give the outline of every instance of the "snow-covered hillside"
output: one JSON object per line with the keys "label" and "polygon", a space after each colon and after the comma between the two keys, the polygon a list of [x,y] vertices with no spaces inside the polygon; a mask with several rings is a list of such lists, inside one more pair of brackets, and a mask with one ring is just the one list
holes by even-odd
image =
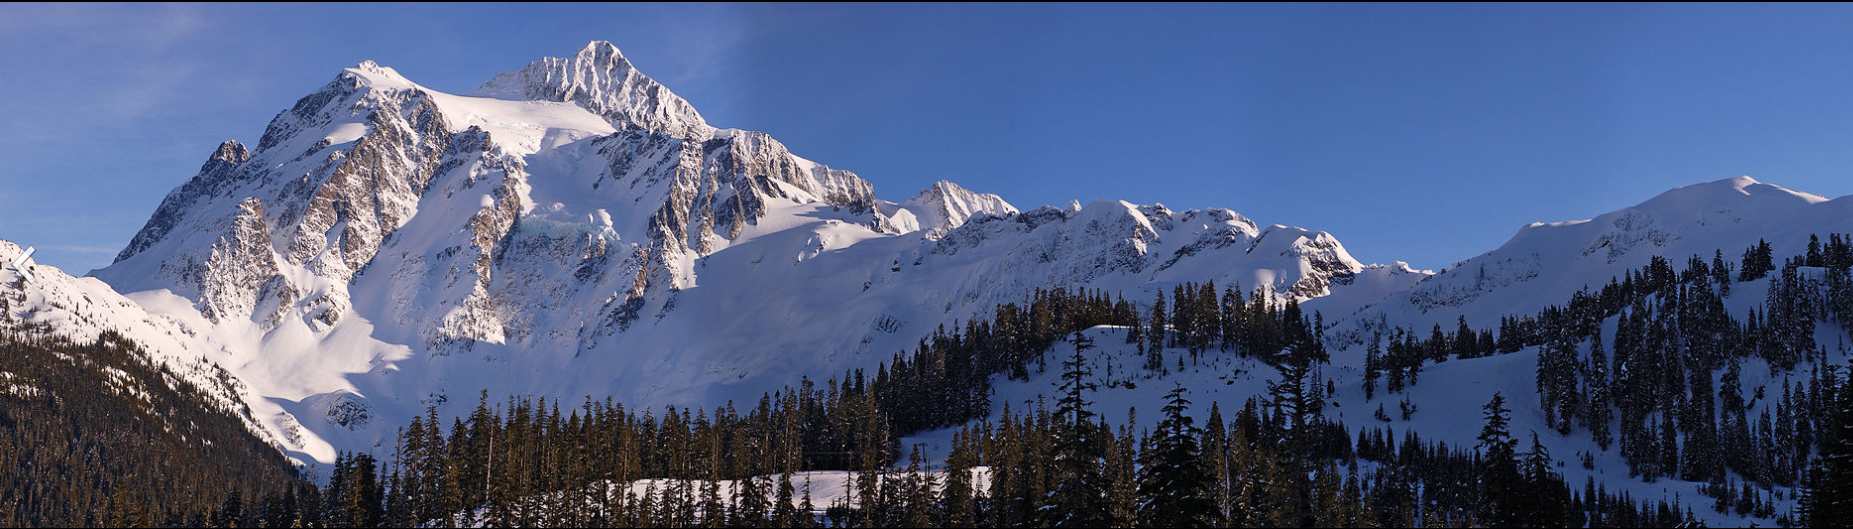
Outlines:
{"label": "snow-covered hillside", "polygon": [[[169,380],[170,385],[183,381],[200,389],[217,406],[242,420],[250,430],[304,462],[335,451],[329,444],[303,430],[282,404],[256,391],[239,376],[252,363],[262,361],[248,345],[226,341],[197,315],[175,307],[187,307],[185,301],[162,293],[150,293],[132,298],[124,297],[96,278],[71,276],[54,267],[41,264],[30,266],[34,281],[27,281],[9,266],[0,270],[0,331],[61,337],[76,343],[89,343],[106,331],[115,331],[140,343],[152,364],[165,367],[182,380]],[[0,239],[0,260],[9,263],[25,252],[23,247]],[[129,392],[147,393],[140,388],[122,388]]]}
{"label": "snow-covered hillside", "polygon": [[[574,398],[610,396],[633,405],[716,405],[851,368],[870,368],[941,326],[967,320],[1047,286],[1097,288],[1142,302],[1183,281],[1267,289],[1284,298],[1319,299],[1346,314],[1427,275],[1402,267],[1366,267],[1328,233],[1285,226],[1262,226],[1228,209],[1190,210],[1108,201],[1020,211],[1003,199],[942,182],[901,203],[878,199],[871,184],[853,173],[801,158],[764,133],[711,126],[685,101],[635,69],[612,44],[596,41],[569,57],[542,59],[462,95],[431,90],[371,61],[348,69],[274,118],[255,147],[226,141],[191,179],[174,189],[112,265],[92,273],[158,315],[184,322],[243,361],[225,363],[238,379],[305,428],[303,445],[369,449],[429,405],[453,415],[477,392]],[[332,450],[304,448],[311,459],[332,460]]]}
{"label": "snow-covered hillside", "polygon": [[[1327,419],[1344,424],[1353,438],[1364,428],[1385,428],[1398,434],[1415,431],[1427,442],[1442,442],[1454,447],[1475,447],[1484,424],[1482,407],[1499,392],[1513,412],[1509,430],[1528,444],[1533,433],[1559,464],[1555,469],[1575,488],[1591,478],[1612,493],[1649,501],[1676,501],[1693,506],[1693,513],[1710,526],[1770,525],[1772,520],[1716,512],[1706,507],[1709,501],[1702,491],[1704,484],[1667,477],[1648,481],[1632,475],[1618,448],[1599,449],[1585,429],[1560,436],[1541,411],[1535,383],[1539,348],[1530,346],[1516,353],[1438,363],[1424,368],[1423,382],[1395,394],[1380,389],[1369,399],[1362,388],[1363,370],[1335,362],[1316,374],[1333,385],[1323,413]],[[1127,340],[1125,327],[1099,326],[1082,333],[1093,345],[1084,354],[1099,389],[1089,394],[1093,410],[1110,424],[1132,426],[1134,431],[1150,430],[1160,419],[1166,393],[1179,385],[1188,389],[1189,413],[1202,426],[1215,406],[1229,422],[1251,397],[1265,407],[1270,404],[1269,385],[1283,382],[1281,371],[1257,359],[1211,350],[1194,357],[1183,349],[1165,349],[1162,354],[1170,360],[1160,373],[1144,369],[1145,356]],[[1040,405],[1052,408],[1062,396],[1060,362],[1076,352],[1072,339],[1056,343],[1048,352],[1048,368],[1021,382],[996,376],[992,418],[1008,407],[1019,415]],[[1774,413],[1788,377],[1806,378],[1806,373],[1787,373],[1769,369],[1767,364],[1753,359],[1744,364],[1743,388],[1771,398],[1751,402],[1749,414]],[[955,428],[927,432],[901,440],[904,447],[920,445],[942,460],[951,449]],[[1731,299],[1740,304],[1762,300],[1761,284],[1752,282]],[[1830,352],[1830,363],[1844,365],[1848,358],[1844,351]],[[1778,504],[1776,512],[1785,514],[1794,504],[1792,495]],[[1823,324],[1821,338],[1845,332]],[[1587,453],[1593,462],[1587,469],[1578,462]],[[1606,322],[1607,336],[1614,336],[1615,321]],[[1411,415],[1402,416],[1403,403],[1408,403]],[[1385,418],[1375,417],[1380,407],[1387,410]]]}
{"label": "snow-covered hillside", "polygon": [[1346,320],[1331,335],[1339,346],[1360,346],[1364,329],[1383,324],[1425,330],[1438,323],[1450,330],[1461,316],[1474,328],[1496,327],[1503,315],[1533,315],[1546,306],[1565,302],[1570,294],[1585,287],[1596,290],[1631,269],[1637,270],[1658,255],[1679,266],[1695,255],[1709,262],[1719,250],[1727,261],[1737,262],[1745,249],[1765,239],[1778,257],[1802,253],[1812,235],[1853,232],[1853,196],[1832,200],[1739,176],[1670,190],[1640,204],[1584,220],[1530,224],[1501,247],[1456,264]]}

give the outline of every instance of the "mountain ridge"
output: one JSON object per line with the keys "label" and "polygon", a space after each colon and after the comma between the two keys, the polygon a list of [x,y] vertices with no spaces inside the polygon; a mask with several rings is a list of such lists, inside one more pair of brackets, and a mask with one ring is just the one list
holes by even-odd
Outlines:
{"label": "mountain ridge", "polygon": [[1778,256],[1801,253],[1811,237],[1853,231],[1853,196],[1831,199],[1760,182],[1746,175],[1674,188],[1634,205],[1585,219],[1527,224],[1501,246],[1453,265],[1338,324],[1333,336],[1347,347],[1361,346],[1368,331],[1394,325],[1425,329],[1437,324],[1450,329],[1460,317],[1474,327],[1496,326],[1502,316],[1532,314],[1578,289],[1599,289],[1610,280],[1645,265],[1655,256],[1678,262],[1694,255],[1709,262],[1719,251],[1725,260],[1736,263],[1744,249],[1766,240]]}
{"label": "mountain ridge", "polygon": [[[1119,201],[1020,210],[1003,199],[943,181],[898,204],[877,198],[872,184],[855,174],[797,156],[765,133],[708,126],[684,101],[631,67],[614,46],[595,41],[568,58],[549,58],[498,76],[470,95],[431,90],[369,60],[347,69],[273,118],[254,149],[230,141],[213,152],[199,174],[174,189],[114,263],[92,274],[133,297],[166,299],[157,308],[210,329],[234,355],[262,353],[233,370],[282,410],[267,418],[273,431],[297,421],[329,446],[367,446],[382,439],[385,426],[484,387],[499,394],[611,395],[639,405],[708,403],[751,397],[808,376],[874,366],[942,325],[971,320],[1042,287],[1096,288],[1144,297],[1188,280],[1268,289],[1280,297],[1308,300],[1347,290],[1379,292],[1415,276],[1368,273],[1329,233],[1277,225],[1266,227],[1226,209],[1180,211]],[[324,461],[334,454],[297,446]]]}
{"label": "mountain ridge", "polygon": [[[1753,217],[1775,219],[1832,201],[1739,177],[1684,187],[1591,220],[1527,225],[1504,246],[1436,274],[1402,265],[1363,265],[1328,232],[1257,222],[1227,209],[1186,210],[1108,200],[1020,210],[1002,198],[942,180],[902,202],[882,200],[862,177],[799,157],[765,133],[710,127],[686,103],[631,67],[614,46],[596,41],[569,58],[539,60],[461,96],[430,90],[370,61],[351,67],[274,118],[254,151],[235,141],[220,145],[194,178],[175,188],[116,262],[92,274],[179,319],[197,319],[234,356],[260,351],[265,359],[234,368],[265,400],[279,403],[264,427],[273,434],[298,424],[317,442],[294,447],[314,460],[332,457],[325,447],[377,444],[391,424],[480,388],[499,394],[608,395],[641,405],[704,404],[751,397],[804,377],[872,367],[943,325],[985,317],[990,308],[1049,286],[1103,289],[1140,302],[1186,282],[1270,291],[1328,316],[1340,363],[1353,362],[1365,331],[1388,325],[1450,325],[1457,314],[1481,319],[1532,311],[1584,279],[1603,280],[1660,250],[1686,251],[1680,240],[1716,240],[1707,230]],[[1581,271],[1556,281],[1544,256],[1560,246],[1580,253]],[[1832,228],[1834,216],[1816,212],[1796,226]]]}

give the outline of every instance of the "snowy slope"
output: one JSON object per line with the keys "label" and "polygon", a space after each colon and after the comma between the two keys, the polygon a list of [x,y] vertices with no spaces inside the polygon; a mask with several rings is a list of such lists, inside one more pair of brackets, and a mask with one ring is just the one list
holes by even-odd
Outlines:
{"label": "snowy slope", "polygon": [[[1704,484],[1665,477],[1651,483],[1630,476],[1617,446],[1599,451],[1585,428],[1561,436],[1544,420],[1535,386],[1537,347],[1510,354],[1432,364],[1424,368],[1421,382],[1402,393],[1390,394],[1380,388],[1374,399],[1366,399],[1361,386],[1361,370],[1334,364],[1323,367],[1322,378],[1331,380],[1336,391],[1327,397],[1326,418],[1345,424],[1354,439],[1361,428],[1387,427],[1398,434],[1414,429],[1425,441],[1472,448],[1484,424],[1484,406],[1495,393],[1502,393],[1512,414],[1509,429],[1527,451],[1533,431],[1560,466],[1554,468],[1575,488],[1591,476],[1611,493],[1629,492],[1637,501],[1679,500],[1710,526],[1725,527],[1774,524],[1773,520],[1724,515],[1707,508],[1710,500],[1699,489]],[[1150,430],[1159,421],[1166,394],[1179,384],[1189,389],[1190,413],[1200,427],[1207,421],[1212,405],[1220,407],[1224,420],[1232,420],[1250,396],[1266,402],[1268,383],[1281,381],[1280,373],[1267,363],[1211,350],[1180,368],[1173,363],[1163,374],[1146,371],[1136,345],[1126,343],[1124,327],[1103,326],[1083,331],[1095,347],[1084,354],[1099,389],[1089,395],[1095,412],[1113,425],[1131,425],[1136,433]],[[1052,408],[1061,395],[1060,361],[1074,355],[1074,343],[1064,340],[1050,347],[1047,371],[1032,371],[1027,382],[994,377],[993,420],[1007,404],[1016,415],[1041,404]],[[1759,360],[1749,360],[1743,365],[1745,391],[1767,391],[1779,396],[1783,380]],[[954,429],[944,429],[902,439],[903,446],[924,445],[935,458],[943,459],[950,450]],[[1755,281],[1731,298],[1740,302],[1762,299]],[[1768,398],[1752,403],[1751,417],[1775,407],[1778,399]],[[1594,469],[1584,469],[1577,460],[1584,451],[1594,453]],[[1407,399],[1417,410],[1406,420],[1401,417],[1398,404]],[[1187,350],[1168,348],[1165,359],[1190,358]],[[1381,405],[1392,419],[1385,423],[1372,416]],[[1787,512],[1794,499],[1778,501],[1777,513]],[[1843,365],[1847,357],[1836,351],[1829,360]],[[1608,336],[1613,336],[1614,319],[1607,321]],[[1822,333],[1842,333],[1824,326]]]}
{"label": "snowy slope", "polygon": [[[254,351],[221,340],[196,312],[162,310],[185,302],[152,294],[132,299],[121,295],[96,278],[71,276],[54,267],[40,264],[29,269],[36,281],[28,282],[9,266],[0,270],[0,331],[57,336],[79,343],[95,340],[103,331],[115,330],[142,345],[151,364],[167,367],[169,371],[199,389],[217,405],[243,421],[247,427],[300,462],[333,457],[334,448],[317,437],[306,435],[292,414],[235,375],[243,365],[259,361]],[[10,241],[0,240],[0,261],[10,263],[25,251]],[[168,312],[180,313],[181,317],[169,316]]]}
{"label": "snowy slope", "polygon": [[1719,249],[1727,261],[1736,264],[1745,249],[1764,239],[1771,244],[1778,261],[1803,252],[1810,236],[1853,232],[1853,197],[1829,199],[1760,182],[1745,176],[1672,189],[1643,203],[1588,219],[1527,225],[1503,246],[1457,264],[1356,314],[1328,334],[1341,347],[1358,345],[1365,329],[1384,324],[1425,331],[1437,323],[1450,330],[1462,315],[1473,328],[1496,328],[1502,316],[1534,315],[1545,306],[1564,303],[1572,293],[1587,286],[1594,291],[1630,269],[1638,270],[1654,256],[1664,257],[1678,270],[1694,254],[1709,263]]}
{"label": "snowy slope", "polygon": [[683,100],[636,70],[610,43],[594,42],[570,57],[544,59],[496,77],[470,95],[436,92],[370,61],[349,69],[274,118],[254,148],[230,141],[216,150],[195,177],[173,190],[113,264],[92,274],[160,315],[186,322],[246,361],[227,367],[255,393],[301,422],[308,437],[350,450],[377,446],[428,405],[453,415],[478,391],[566,398],[610,396],[632,405],[715,405],[855,367],[871,367],[940,327],[983,314],[1045,286],[1100,288],[1143,302],[1183,281],[1269,288],[1283,298],[1320,299],[1346,314],[1426,275],[1405,268],[1364,266],[1327,233],[1278,225],[1266,227],[1223,209],[1180,211],[1116,201],[1019,211],[1001,198],[942,182],[901,203],[879,200],[862,177],[799,157],[764,133],[710,126]]}

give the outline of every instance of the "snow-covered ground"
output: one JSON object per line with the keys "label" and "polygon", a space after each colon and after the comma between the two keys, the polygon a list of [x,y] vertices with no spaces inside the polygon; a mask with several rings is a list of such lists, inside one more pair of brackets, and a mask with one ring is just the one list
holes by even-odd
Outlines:
{"label": "snow-covered ground", "polygon": [[[1436,324],[1451,330],[1460,316],[1475,328],[1496,328],[1502,316],[1535,314],[1546,305],[1561,304],[1580,288],[1598,289],[1627,270],[1639,270],[1656,255],[1665,258],[1675,270],[1684,269],[1687,259],[1695,255],[1709,264],[1718,250],[1734,267],[1745,249],[1766,239],[1778,261],[1803,253],[1811,235],[1818,235],[1825,244],[1828,233],[1853,233],[1853,197],[1829,199],[1740,176],[1673,189],[1640,204],[1583,220],[1531,224],[1518,230],[1514,237],[1498,248],[1456,264],[1410,288],[1403,290],[1341,322],[1336,311],[1327,312],[1328,322],[1338,323],[1327,335],[1340,347],[1358,347],[1371,323],[1425,330]],[[1734,316],[1762,298],[1732,297],[1745,305],[1732,307]]]}
{"label": "snow-covered ground", "polygon": [[[1444,442],[1455,448],[1473,448],[1484,424],[1484,407],[1496,393],[1502,393],[1512,414],[1509,428],[1522,451],[1529,450],[1530,435],[1534,432],[1558,464],[1556,469],[1577,491],[1591,476],[1611,494],[1628,493],[1640,501],[1677,500],[1710,526],[1774,525],[1774,519],[1748,518],[1716,513],[1699,487],[1704,484],[1663,477],[1652,483],[1631,476],[1615,445],[1599,451],[1584,428],[1562,436],[1544,421],[1536,389],[1537,347],[1511,354],[1430,364],[1423,367],[1419,384],[1393,395],[1379,387],[1374,399],[1365,399],[1358,368],[1333,364],[1323,369],[1337,390],[1328,396],[1325,417],[1344,423],[1354,440],[1360,428],[1388,427],[1398,435],[1413,429],[1427,442]],[[1100,388],[1089,395],[1093,410],[1114,425],[1133,424],[1135,432],[1146,432],[1157,424],[1165,395],[1179,384],[1189,389],[1190,413],[1200,428],[1207,421],[1213,403],[1221,408],[1223,419],[1232,421],[1249,397],[1260,396],[1265,406],[1268,382],[1280,382],[1280,373],[1268,364],[1214,351],[1204,352],[1194,364],[1185,349],[1164,350],[1169,373],[1148,373],[1135,344],[1125,344],[1126,328],[1103,326],[1084,331],[1095,347],[1084,354]],[[1028,381],[1010,381],[1001,376],[994,378],[993,418],[1009,403],[1013,413],[1023,413],[1041,402],[1052,409],[1061,395],[1061,361],[1074,355],[1074,345],[1065,339],[1047,351],[1049,369],[1039,372],[1033,368]],[[1781,395],[1782,375],[1773,375],[1762,360],[1750,360],[1742,365],[1746,397],[1761,388],[1770,395]],[[948,428],[901,439],[904,447],[922,445],[932,457],[943,460],[950,451],[954,430]],[[1750,417],[1774,408],[1776,398],[1764,398],[1750,409]],[[1402,420],[1398,405],[1407,399],[1417,410],[1408,420]],[[1793,494],[1775,503],[1778,515],[1788,512],[1794,501]],[[1594,469],[1585,469],[1580,462],[1583,452],[1594,452]],[[1745,288],[1731,300],[1762,296],[1754,288]],[[1373,417],[1380,404],[1392,420],[1386,423]],[[1846,352],[1834,352],[1829,361],[1845,364]],[[1844,332],[1822,326],[1823,336]],[[1177,368],[1175,358],[1185,358],[1185,368]],[[1614,320],[1606,323],[1612,337]],[[1362,468],[1375,468],[1366,461]]]}

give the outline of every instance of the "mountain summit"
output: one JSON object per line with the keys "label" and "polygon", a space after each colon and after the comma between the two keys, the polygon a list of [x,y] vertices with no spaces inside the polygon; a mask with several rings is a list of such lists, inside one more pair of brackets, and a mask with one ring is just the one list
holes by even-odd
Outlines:
{"label": "mountain summit", "polygon": [[225,365],[275,408],[260,420],[287,448],[330,461],[333,447],[365,446],[430,405],[449,413],[475,391],[560,397],[609,396],[633,405],[704,404],[751,398],[808,376],[874,366],[940,328],[988,315],[999,305],[1051,287],[1100,289],[1140,300],[1188,281],[1270,291],[1280,299],[1345,299],[1344,306],[1361,305],[1415,276],[1368,274],[1329,233],[1282,226],[1263,228],[1235,212],[1220,209],[1180,211],[1116,201],[1021,211],[1001,198],[942,181],[904,203],[886,201],[859,175],[799,157],[765,133],[710,127],[688,103],[640,72],[610,43],[595,41],[567,58],[543,58],[462,95],[428,89],[371,60],[347,69],[273,118],[255,148],[228,141],[213,152],[197,174],[173,190],[113,264],[93,274],[132,298],[160,300],[149,308],[213,339]]}
{"label": "mountain summit", "polygon": [[637,70],[611,42],[593,41],[569,58],[548,57],[534,62],[519,70],[500,74],[469,95],[521,100],[571,102],[607,119],[616,127],[636,127],[685,138],[708,138],[714,131],[688,102]]}

